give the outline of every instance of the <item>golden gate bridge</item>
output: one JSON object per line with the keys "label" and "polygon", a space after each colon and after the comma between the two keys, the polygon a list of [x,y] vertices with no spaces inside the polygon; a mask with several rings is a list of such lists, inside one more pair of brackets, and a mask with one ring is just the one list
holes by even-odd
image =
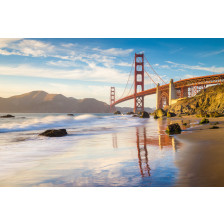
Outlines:
{"label": "golden gate bridge", "polygon": [[[224,74],[219,74],[204,76],[202,76],[186,79],[181,80],[174,82],[172,78],[168,84],[157,73],[144,55],[143,53],[135,53],[135,55],[126,85],[123,93],[120,98],[116,100],[115,87],[111,87],[110,96],[110,108],[111,112],[115,112],[115,105],[129,100],[134,99],[134,112],[144,111],[144,96],[156,94],[156,109],[163,108],[170,105],[174,103],[179,99],[186,97],[191,97],[197,94],[201,89],[205,89],[207,85],[216,84],[221,84],[224,80]],[[132,71],[134,74],[134,78],[131,86],[126,96],[124,96],[129,82],[132,75]],[[149,80],[154,86],[145,90],[145,77],[149,78]],[[154,75],[150,75],[147,69],[151,69]],[[149,67],[145,68],[145,63]]]}

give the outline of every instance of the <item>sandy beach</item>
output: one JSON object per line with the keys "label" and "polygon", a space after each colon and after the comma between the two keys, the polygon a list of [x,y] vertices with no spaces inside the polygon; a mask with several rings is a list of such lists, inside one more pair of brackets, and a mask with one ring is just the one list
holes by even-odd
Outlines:
{"label": "sandy beach", "polygon": [[[199,125],[195,125],[195,127],[190,128],[185,131],[180,135],[176,135],[176,139],[184,143],[184,147],[178,154],[176,158],[176,164],[180,171],[178,181],[176,182],[176,186],[194,186],[200,187],[204,186],[211,187],[224,187],[224,138],[223,134],[224,130],[224,118],[222,117],[220,118],[208,118],[210,122],[209,124]],[[190,116],[182,118],[183,122],[189,122],[196,123],[202,119]],[[216,125],[220,129],[209,129],[214,125],[215,121],[220,123]],[[173,117],[172,122],[179,120],[179,119]]]}

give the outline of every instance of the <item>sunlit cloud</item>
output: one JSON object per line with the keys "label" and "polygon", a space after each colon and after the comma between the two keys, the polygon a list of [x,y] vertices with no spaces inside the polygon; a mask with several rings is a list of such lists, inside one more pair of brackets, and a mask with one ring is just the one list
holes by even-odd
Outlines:
{"label": "sunlit cloud", "polygon": [[186,69],[197,70],[211,72],[219,73],[223,73],[224,71],[224,67],[215,67],[217,66],[206,67],[198,65],[193,65],[181,64],[170,61],[165,61],[170,64],[171,64],[171,67],[180,68]]}
{"label": "sunlit cloud", "polygon": [[98,66],[93,63],[92,64],[88,64],[90,65],[84,69],[74,69],[68,70],[56,69],[36,67],[33,67],[29,65],[9,66],[4,66],[0,65],[0,75],[16,76],[39,77],[43,78],[66,79],[86,81],[90,81],[112,83],[125,83],[127,79],[128,75],[128,74],[120,72],[119,70],[112,68],[107,68]]}
{"label": "sunlit cloud", "polygon": [[97,51],[103,54],[107,55],[122,56],[127,55],[133,52],[135,50],[131,49],[127,49],[115,48],[105,49],[93,48],[93,50]]}

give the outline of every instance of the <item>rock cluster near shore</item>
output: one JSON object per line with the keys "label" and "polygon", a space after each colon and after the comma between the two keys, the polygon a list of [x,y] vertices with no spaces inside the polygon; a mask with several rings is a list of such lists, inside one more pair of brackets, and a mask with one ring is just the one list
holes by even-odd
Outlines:
{"label": "rock cluster near shore", "polygon": [[[129,112],[125,113],[128,115],[132,115],[132,117],[146,118],[150,118],[150,114],[148,112],[144,111],[139,111],[137,114],[133,112]],[[119,115],[122,113],[119,111],[114,112],[115,115]]]}

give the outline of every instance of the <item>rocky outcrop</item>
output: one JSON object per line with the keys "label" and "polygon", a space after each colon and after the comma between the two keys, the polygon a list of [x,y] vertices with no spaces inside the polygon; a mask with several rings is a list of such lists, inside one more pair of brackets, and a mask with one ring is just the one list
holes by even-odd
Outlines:
{"label": "rocky outcrop", "polygon": [[222,115],[224,111],[224,85],[222,84],[220,85],[212,86],[200,91],[196,96],[189,98],[182,99],[176,102],[176,103],[169,106],[169,111],[178,114],[183,114],[190,115],[194,114],[198,116],[199,117],[213,117],[222,116]]}
{"label": "rocky outcrop", "polygon": [[175,117],[176,115],[176,114],[168,111],[167,113],[167,117]]}
{"label": "rocky outcrop", "polygon": [[150,116],[148,115],[150,114],[145,111],[143,111],[139,113],[140,118],[149,118]]}
{"label": "rocky outcrop", "polygon": [[1,118],[14,118],[15,116],[8,114],[6,115],[1,116]]}
{"label": "rocky outcrop", "polygon": [[121,112],[119,111],[115,111],[114,114],[117,115],[121,114]]}
{"label": "rocky outcrop", "polygon": [[66,129],[49,129],[51,130],[47,130],[40,134],[39,134],[40,136],[53,137],[61,137],[67,135],[67,133]]}
{"label": "rocky outcrop", "polygon": [[198,123],[201,124],[205,124],[209,123],[209,120],[205,118],[204,118]]}
{"label": "rocky outcrop", "polygon": [[157,115],[156,116],[160,118],[161,117],[163,117],[167,116],[167,112],[165,110],[161,109],[159,109],[155,110],[152,114],[153,116]]}
{"label": "rocky outcrop", "polygon": [[127,112],[127,115],[133,115],[135,113],[133,112]]}
{"label": "rocky outcrop", "polygon": [[172,124],[168,125],[167,130],[166,128],[166,133],[171,134],[180,134],[182,130],[181,129],[179,124],[177,123]]}

